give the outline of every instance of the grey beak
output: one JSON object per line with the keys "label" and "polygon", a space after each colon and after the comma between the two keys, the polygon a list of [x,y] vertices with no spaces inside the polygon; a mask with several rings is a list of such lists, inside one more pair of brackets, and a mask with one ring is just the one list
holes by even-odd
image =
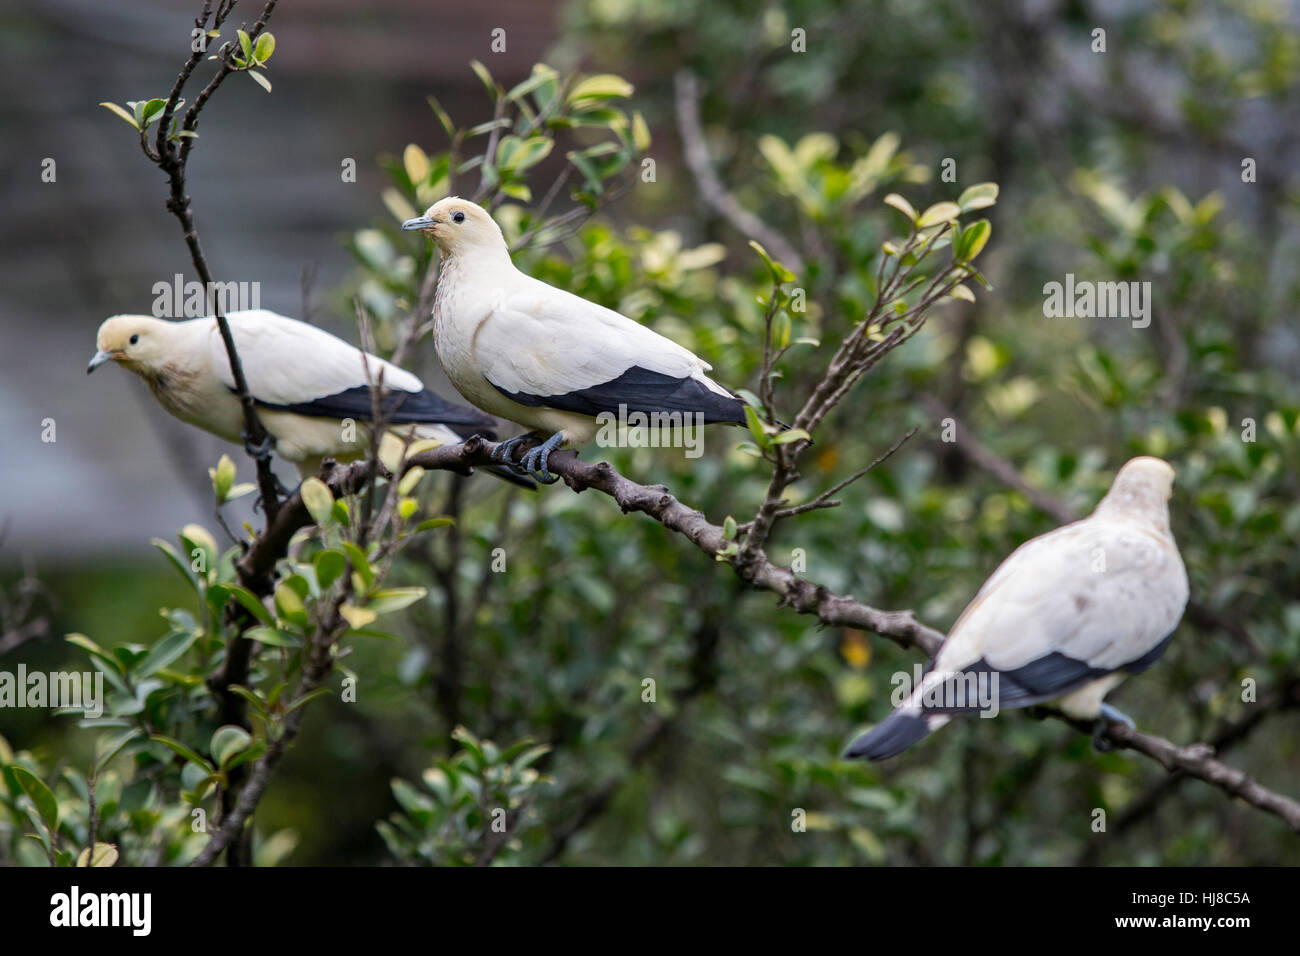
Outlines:
{"label": "grey beak", "polygon": [[403,231],[412,231],[428,229],[434,225],[439,223],[439,220],[429,217],[418,217],[404,222],[401,227]]}
{"label": "grey beak", "polygon": [[87,375],[91,373],[98,367],[111,360],[112,356],[110,353],[100,350],[95,353],[87,367]]}

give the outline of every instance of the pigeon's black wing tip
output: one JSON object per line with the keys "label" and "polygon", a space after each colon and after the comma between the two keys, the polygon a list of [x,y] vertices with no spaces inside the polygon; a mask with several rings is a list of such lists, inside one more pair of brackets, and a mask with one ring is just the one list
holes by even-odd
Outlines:
{"label": "pigeon's black wing tip", "polygon": [[[442,424],[457,430],[466,428],[488,433],[496,424],[495,419],[472,407],[447,401],[427,388],[418,393],[394,389],[386,391],[381,404],[380,413],[391,424]],[[362,385],[302,402],[292,403],[257,402],[260,406],[277,411],[286,411],[310,417],[345,419],[368,422],[374,420],[375,407],[370,386]]]}
{"label": "pigeon's black wing tip", "polygon": [[637,412],[648,414],[675,413],[689,415],[702,414],[704,423],[726,423],[743,424],[745,403],[738,396],[716,392],[693,377],[676,377],[637,366],[633,366],[609,381],[567,393],[546,395],[512,391],[493,383],[502,394],[520,404],[532,407],[545,407],[591,416]]}

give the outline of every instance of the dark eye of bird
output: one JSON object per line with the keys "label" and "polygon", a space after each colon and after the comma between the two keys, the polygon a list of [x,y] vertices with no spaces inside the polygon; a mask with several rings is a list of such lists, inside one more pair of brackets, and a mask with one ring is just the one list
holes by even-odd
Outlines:
{"label": "dark eye of bird", "polygon": [[134,345],[138,343],[139,339],[139,334],[133,334],[129,340],[129,344]]}
{"label": "dark eye of bird", "polygon": [[457,223],[463,222],[465,218],[465,213],[458,211],[452,214],[452,220]]}

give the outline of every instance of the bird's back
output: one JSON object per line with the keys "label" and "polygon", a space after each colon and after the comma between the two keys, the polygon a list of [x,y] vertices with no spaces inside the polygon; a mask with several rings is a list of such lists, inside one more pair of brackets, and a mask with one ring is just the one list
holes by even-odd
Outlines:
{"label": "bird's back", "polygon": [[1092,516],[1026,542],[1003,562],[956,621],[936,659],[936,669],[961,669],[980,659],[998,670],[1014,669],[1054,651],[1106,671],[1121,667],[1153,648],[1177,626],[1188,596],[1187,574],[1172,538],[1139,523]]}

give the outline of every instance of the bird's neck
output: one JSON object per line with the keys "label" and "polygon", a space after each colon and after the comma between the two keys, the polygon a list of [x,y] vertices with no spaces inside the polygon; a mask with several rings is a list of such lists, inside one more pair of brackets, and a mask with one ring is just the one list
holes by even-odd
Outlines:
{"label": "bird's neck", "polygon": [[508,251],[504,245],[499,248],[477,248],[470,252],[443,251],[440,266],[441,272],[445,275],[456,275],[460,276],[485,272],[491,272],[499,274],[502,269],[515,269]]}
{"label": "bird's neck", "polygon": [[1129,520],[1139,520],[1164,536],[1171,536],[1170,521],[1167,501],[1160,490],[1150,487],[1137,487],[1112,488],[1096,507],[1093,515]]}

